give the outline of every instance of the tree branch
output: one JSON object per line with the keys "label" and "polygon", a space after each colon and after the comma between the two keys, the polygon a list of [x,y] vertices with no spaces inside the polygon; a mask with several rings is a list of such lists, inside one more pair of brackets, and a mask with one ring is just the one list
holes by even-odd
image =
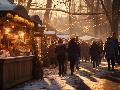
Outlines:
{"label": "tree branch", "polygon": [[59,11],[72,15],[93,15],[106,14],[102,12],[98,13],[90,13],[92,12],[86,13],[71,13],[71,12],[59,9],[55,9],[47,8],[29,8],[32,10],[46,10]]}
{"label": "tree branch", "polygon": [[103,0],[100,0],[102,6],[104,10],[107,17],[111,27],[111,21],[112,23],[111,18],[108,11],[107,10],[104,4]]}

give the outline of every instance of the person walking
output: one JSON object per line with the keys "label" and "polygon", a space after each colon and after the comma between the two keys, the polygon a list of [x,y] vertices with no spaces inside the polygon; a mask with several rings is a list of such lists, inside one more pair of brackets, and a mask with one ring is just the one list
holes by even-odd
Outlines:
{"label": "person walking", "polygon": [[97,67],[98,65],[99,67],[99,57],[100,51],[99,50],[99,46],[96,41],[93,41],[92,45],[90,46],[90,50],[91,60],[93,63],[93,68]]}
{"label": "person walking", "polygon": [[88,42],[85,42],[84,49],[85,52],[84,55],[85,62],[90,61],[90,46]]}
{"label": "person walking", "polygon": [[63,40],[61,38],[60,40],[59,38],[58,43],[56,46],[55,50],[57,57],[59,68],[59,76],[64,76],[65,74],[65,70],[64,72],[65,68],[64,68],[66,57],[66,46],[67,45],[63,44]]}
{"label": "person walking", "polygon": [[113,32],[111,38],[114,44],[115,57],[115,62],[118,63],[119,63],[119,58],[118,60],[119,52],[119,44],[117,36],[115,32]]}
{"label": "person walking", "polygon": [[103,58],[103,43],[101,39],[99,42],[98,40],[99,50],[100,51],[99,58],[99,63],[100,65]]}
{"label": "person walking", "polygon": [[79,70],[79,66],[81,57],[80,54],[81,56],[81,46],[77,35],[76,38],[76,42],[78,46],[79,50],[78,54],[79,52],[78,57],[78,58],[75,63],[76,69]]}
{"label": "person walking", "polygon": [[74,67],[76,62],[78,59],[78,58],[80,55],[79,56],[80,52],[79,47],[77,43],[76,44],[76,39],[74,38],[72,38],[68,44],[68,50],[67,48],[68,54],[68,60],[70,61],[70,65],[71,75],[73,75],[74,71]]}
{"label": "person walking", "polygon": [[118,65],[120,65],[120,41],[119,43],[119,47],[118,48],[119,52],[118,57]]}
{"label": "person walking", "polygon": [[115,45],[111,37],[108,37],[106,42],[105,45],[104,49],[105,51],[105,56],[107,60],[108,64],[108,71],[110,71],[110,65],[112,65],[112,71],[114,71],[115,61],[115,56],[116,58],[115,52],[115,48],[114,50]]}

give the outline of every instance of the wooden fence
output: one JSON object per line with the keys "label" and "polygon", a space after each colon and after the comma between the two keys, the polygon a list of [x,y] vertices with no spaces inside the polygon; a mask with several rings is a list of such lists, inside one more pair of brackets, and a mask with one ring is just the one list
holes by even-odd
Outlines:
{"label": "wooden fence", "polygon": [[7,89],[16,85],[22,82],[32,79],[32,66],[33,56],[20,57],[20,56],[18,57],[10,57],[2,59],[0,59],[0,90],[2,90]]}

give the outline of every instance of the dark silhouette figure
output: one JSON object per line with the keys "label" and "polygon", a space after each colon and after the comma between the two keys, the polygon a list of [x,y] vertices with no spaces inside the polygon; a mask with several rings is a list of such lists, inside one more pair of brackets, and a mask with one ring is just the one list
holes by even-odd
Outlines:
{"label": "dark silhouette figure", "polygon": [[103,57],[103,43],[101,39],[99,42],[98,40],[99,50],[100,54],[99,55],[99,64],[101,64],[101,61]]}
{"label": "dark silhouette figure", "polygon": [[105,51],[105,56],[107,60],[108,64],[108,70],[110,70],[110,63],[112,66],[112,70],[114,70],[115,62],[116,55],[115,54],[115,44],[112,39],[113,38],[108,37],[110,38],[107,38],[107,40],[105,44],[105,49],[104,47]]}
{"label": "dark silhouette figure", "polygon": [[64,73],[64,69],[65,71],[64,66],[66,58],[66,46],[67,45],[63,44],[63,40],[61,39],[58,40],[58,45],[56,45],[56,47],[55,51],[57,55],[57,58],[59,66],[59,76],[62,76],[60,75],[64,76],[65,72]]}
{"label": "dark silhouette figure", "polygon": [[99,55],[100,57],[99,45],[98,46],[97,42],[94,41],[90,47],[90,51],[91,59],[93,63],[93,68],[97,67],[98,65],[99,67]]}
{"label": "dark silhouette figure", "polygon": [[75,38],[72,38],[68,44],[68,60],[70,61],[70,65],[71,75],[73,75],[74,69],[75,64],[78,59],[80,55],[80,50],[78,44],[76,42]]}
{"label": "dark silhouette figure", "polygon": [[80,54],[81,56],[81,45],[79,41],[78,36],[76,36],[76,42],[79,48],[79,51],[78,58],[75,64],[76,64],[76,69],[79,70],[79,66],[81,57]]}
{"label": "dark silhouette figure", "polygon": [[119,43],[119,47],[118,48],[119,52],[118,59],[118,65],[120,65],[120,41]]}
{"label": "dark silhouette figure", "polygon": [[116,33],[114,32],[113,31],[112,36],[111,38],[114,44],[115,57],[115,62],[118,63],[119,63],[119,59],[118,58],[119,54],[119,50],[118,47],[119,49],[119,44]]}

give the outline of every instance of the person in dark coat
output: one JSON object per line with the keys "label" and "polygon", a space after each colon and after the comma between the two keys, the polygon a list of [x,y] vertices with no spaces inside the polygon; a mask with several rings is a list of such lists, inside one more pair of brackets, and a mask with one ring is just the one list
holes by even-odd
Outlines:
{"label": "person in dark coat", "polygon": [[49,46],[48,51],[48,56],[50,64],[51,65],[55,67],[57,66],[57,62],[56,58],[55,51],[56,44],[53,43]]}
{"label": "person in dark coat", "polygon": [[97,43],[98,42],[93,41],[92,45],[90,47],[90,52],[91,60],[93,63],[93,68],[97,67],[98,65],[99,67],[99,53],[100,55],[99,46]]}
{"label": "person in dark coat", "polygon": [[68,44],[68,60],[70,61],[70,65],[71,75],[73,75],[74,71],[75,62],[77,61],[79,56],[80,56],[80,50],[78,44],[76,43],[76,39],[74,38],[72,38]]}
{"label": "person in dark coat", "polygon": [[118,65],[120,65],[120,41],[119,43],[119,48],[118,46],[119,53],[118,58],[119,62],[118,60]]}
{"label": "person in dark coat", "polygon": [[119,49],[119,44],[116,33],[114,32],[113,31],[112,36],[111,38],[114,44],[115,57],[115,62],[118,63],[119,63],[118,54],[119,54],[118,47]]}
{"label": "person in dark coat", "polygon": [[77,58],[75,65],[76,63],[76,69],[79,70],[80,58],[81,58],[80,54],[81,56],[81,48],[80,43],[77,35],[76,37],[76,42],[79,48],[78,60]]}
{"label": "person in dark coat", "polygon": [[64,76],[65,75],[65,71],[63,70],[65,70],[64,66],[66,58],[66,46],[67,45],[63,44],[63,40],[61,39],[58,40],[58,45],[56,45],[55,51],[56,53],[59,66],[59,76]]}
{"label": "person in dark coat", "polygon": [[105,49],[105,56],[107,60],[108,64],[108,70],[110,70],[110,65],[112,65],[112,72],[114,70],[115,62],[116,55],[115,50],[115,44],[112,38],[110,37],[106,39],[108,40],[106,41],[104,51]]}
{"label": "person in dark coat", "polygon": [[99,64],[101,64],[101,61],[103,57],[103,43],[101,39],[99,42],[98,40],[99,50],[100,51],[99,58]]}

